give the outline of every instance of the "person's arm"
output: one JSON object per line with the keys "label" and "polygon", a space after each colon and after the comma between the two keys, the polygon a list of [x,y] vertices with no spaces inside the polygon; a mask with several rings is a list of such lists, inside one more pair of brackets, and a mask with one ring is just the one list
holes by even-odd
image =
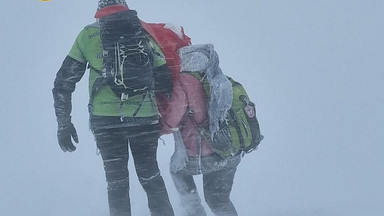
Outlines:
{"label": "person's arm", "polygon": [[160,99],[161,103],[160,102],[158,108],[161,115],[160,123],[161,123],[163,134],[168,134],[172,133],[171,128],[178,128],[181,121],[184,116],[188,106],[186,94],[181,86],[179,82],[178,82],[174,84],[172,97],[170,99],[163,97]]}
{"label": "person's arm", "polygon": [[163,65],[156,67],[153,69],[155,85],[155,93],[159,93],[162,94],[168,98],[170,98],[172,94],[172,78],[171,73],[169,69],[167,64],[163,64]]}
{"label": "person's arm", "polygon": [[71,57],[67,56],[64,60],[61,67],[57,73],[54,83],[54,87],[52,91],[54,100],[54,106],[58,124],[58,129],[57,133],[59,145],[64,152],[73,152],[76,148],[73,144],[71,139],[72,137],[77,144],[78,142],[78,137],[74,126],[71,121],[71,111],[72,109],[71,96],[75,89],[76,83],[80,81],[85,72],[86,68],[86,64],[76,60]]}
{"label": "person's arm", "polygon": [[187,95],[182,86],[181,82],[176,82],[173,88],[172,98],[168,99],[166,104],[163,104],[159,110],[162,115],[160,121],[162,128],[163,134],[172,133],[174,138],[175,144],[174,152],[171,157],[170,162],[170,171],[175,173],[176,172],[183,169],[185,167],[188,160],[188,157],[185,145],[182,137],[179,128],[180,123],[185,116],[187,110],[188,104],[188,100]]}
{"label": "person's arm", "polygon": [[165,57],[161,49],[157,44],[152,38],[150,38],[150,42],[153,50],[154,58],[153,67],[153,71],[155,91],[156,94],[161,94],[167,97],[168,98],[170,98],[172,93],[173,88],[172,75],[167,63],[166,62]]}

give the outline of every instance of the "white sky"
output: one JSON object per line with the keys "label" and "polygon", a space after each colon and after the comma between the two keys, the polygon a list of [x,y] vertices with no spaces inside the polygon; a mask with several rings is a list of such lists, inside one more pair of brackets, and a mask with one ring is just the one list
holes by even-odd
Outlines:
{"label": "white sky", "polygon": [[[203,43],[213,43],[220,56],[220,64],[224,72],[244,84],[251,98],[256,102],[259,120],[265,139],[261,144],[259,150],[245,157],[238,169],[232,194],[232,199],[241,216],[261,215],[266,216],[366,216],[384,216],[384,158],[384,84],[384,40],[384,2],[380,0],[359,1],[355,0],[325,0],[321,1],[299,0],[243,0],[239,1],[213,0],[208,1],[134,0],[127,2],[132,9],[136,9],[143,20],[149,22],[169,22],[182,25],[194,44]],[[73,97],[73,120],[81,140],[75,153],[62,153],[56,141],[56,123],[51,92],[55,75],[80,30],[92,21],[98,0],[65,1],[55,0],[48,2],[31,0],[2,2],[0,9],[0,36],[3,48],[0,54],[2,73],[1,83],[0,130],[1,144],[0,159],[0,215],[11,216],[37,215],[42,216],[78,216],[82,215],[103,216],[108,214],[106,187],[101,159],[97,154],[92,134],[88,129],[88,112],[87,73],[78,85]],[[168,173],[169,158],[173,150],[173,140],[171,136],[164,136],[166,145],[160,144],[158,155],[162,173],[176,213],[180,212],[176,193]],[[149,215],[147,207],[145,194],[137,180],[130,159],[132,209],[134,215]],[[201,177],[196,177],[197,181],[201,189]]]}

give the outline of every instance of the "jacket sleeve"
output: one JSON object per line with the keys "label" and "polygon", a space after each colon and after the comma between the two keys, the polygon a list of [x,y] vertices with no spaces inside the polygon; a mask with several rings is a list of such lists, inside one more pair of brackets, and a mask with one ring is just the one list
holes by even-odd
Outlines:
{"label": "jacket sleeve", "polygon": [[172,133],[171,128],[175,128],[179,127],[179,125],[184,116],[188,106],[187,101],[186,93],[183,90],[179,82],[177,82],[174,86],[174,90],[172,95],[171,98],[165,98],[164,95],[161,99],[162,103],[158,106],[159,111],[161,115],[160,122],[162,129],[162,133],[164,134],[168,134]]}
{"label": "jacket sleeve", "polygon": [[86,69],[86,63],[82,63],[68,56],[64,60],[61,67],[57,73],[54,83],[54,87],[52,91],[54,100],[54,105],[56,117],[59,124],[65,124],[70,122],[70,115],[72,107],[71,102],[71,94],[75,89],[76,83],[80,81],[84,74]]}
{"label": "jacket sleeve", "polygon": [[155,89],[155,93],[159,93],[164,95],[169,98],[171,97],[172,93],[172,78],[171,73],[169,69],[167,64],[164,64],[162,65],[154,68],[153,74],[154,72]]}
{"label": "jacket sleeve", "polygon": [[208,107],[207,102],[207,98],[203,85],[203,83],[192,75],[186,73],[182,73],[179,77],[179,81],[181,84],[184,92],[185,92],[188,104],[188,108],[193,112],[193,117],[194,121],[198,124],[200,124],[204,123],[207,119],[207,109]]}
{"label": "jacket sleeve", "polygon": [[153,50],[154,58],[153,66],[153,70],[155,93],[159,93],[164,95],[169,98],[171,97],[173,84],[172,79],[172,75],[164,55],[161,49],[157,43],[155,42],[153,38],[150,38],[151,45]]}

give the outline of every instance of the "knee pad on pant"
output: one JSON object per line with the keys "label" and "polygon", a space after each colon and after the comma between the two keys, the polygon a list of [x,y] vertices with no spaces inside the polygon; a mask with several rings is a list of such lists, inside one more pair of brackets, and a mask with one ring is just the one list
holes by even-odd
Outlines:
{"label": "knee pad on pant", "polygon": [[128,189],[129,187],[129,179],[127,176],[127,178],[119,180],[109,181],[107,181],[108,185],[108,189],[109,191],[114,190]]}
{"label": "knee pad on pant", "polygon": [[147,193],[155,194],[158,193],[165,193],[166,191],[165,187],[164,182],[159,172],[158,172],[152,176],[148,177],[149,178],[143,177],[139,177],[139,180],[142,186]]}
{"label": "knee pad on pant", "polygon": [[156,172],[153,176],[147,177],[142,177],[144,176],[139,177],[139,180],[142,185],[144,185],[157,180],[155,179],[160,176],[160,172]]}

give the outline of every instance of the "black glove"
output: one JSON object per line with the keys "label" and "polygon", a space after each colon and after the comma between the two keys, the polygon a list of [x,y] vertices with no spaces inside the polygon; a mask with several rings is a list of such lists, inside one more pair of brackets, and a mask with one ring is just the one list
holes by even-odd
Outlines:
{"label": "black glove", "polygon": [[71,95],[75,88],[76,83],[81,79],[84,74],[86,68],[86,64],[78,61],[68,56],[67,56],[58,72],[57,71],[56,77],[52,91],[54,100],[54,106],[58,124],[58,128],[57,135],[59,144],[61,148],[64,152],[73,152],[76,148],[72,142],[72,138],[78,144],[78,136],[74,126],[71,122],[71,117],[70,115],[72,107],[71,100]]}
{"label": "black glove", "polygon": [[61,125],[59,123],[57,134],[59,144],[61,148],[64,152],[71,152],[76,150],[76,148],[73,144],[72,142],[72,138],[77,143],[79,143],[78,136],[75,128],[73,124],[72,123]]}

